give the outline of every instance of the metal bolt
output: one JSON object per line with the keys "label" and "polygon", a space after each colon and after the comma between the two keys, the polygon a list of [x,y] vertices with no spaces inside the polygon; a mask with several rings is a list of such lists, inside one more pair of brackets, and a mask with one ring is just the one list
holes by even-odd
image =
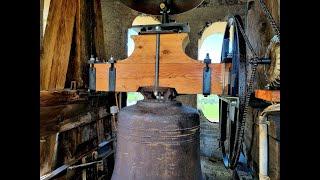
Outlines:
{"label": "metal bolt", "polygon": [[111,106],[110,108],[110,112],[113,116],[119,112],[119,110],[117,106]]}
{"label": "metal bolt", "polygon": [[156,26],[155,28],[158,32],[159,31],[161,30],[160,26]]}
{"label": "metal bolt", "polygon": [[115,61],[113,56],[112,55],[108,61],[110,63],[114,63]]}
{"label": "metal bolt", "polygon": [[89,60],[89,63],[94,63],[95,61],[95,59],[93,55],[92,54]]}
{"label": "metal bolt", "polygon": [[160,3],[160,8],[163,9],[166,7],[165,3]]}

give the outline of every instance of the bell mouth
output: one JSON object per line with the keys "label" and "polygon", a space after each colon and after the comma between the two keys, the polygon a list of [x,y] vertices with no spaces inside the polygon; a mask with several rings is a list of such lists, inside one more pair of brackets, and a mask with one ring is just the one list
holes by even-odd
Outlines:
{"label": "bell mouth", "polygon": [[[159,5],[164,1],[162,0],[120,0],[122,3],[130,8],[142,13],[154,15],[161,15],[161,9]],[[168,4],[168,5],[170,9],[170,13],[173,14],[179,14],[193,9],[199,6],[204,0],[175,0]]]}

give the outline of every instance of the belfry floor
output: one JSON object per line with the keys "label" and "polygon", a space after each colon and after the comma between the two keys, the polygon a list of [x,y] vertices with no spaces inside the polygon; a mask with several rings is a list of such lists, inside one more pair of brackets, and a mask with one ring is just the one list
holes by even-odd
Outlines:
{"label": "belfry floor", "polygon": [[232,171],[225,168],[223,164],[221,151],[219,148],[219,141],[218,143],[219,135],[219,123],[215,122],[210,122],[200,111],[200,147],[201,169],[203,174],[204,180],[232,180]]}

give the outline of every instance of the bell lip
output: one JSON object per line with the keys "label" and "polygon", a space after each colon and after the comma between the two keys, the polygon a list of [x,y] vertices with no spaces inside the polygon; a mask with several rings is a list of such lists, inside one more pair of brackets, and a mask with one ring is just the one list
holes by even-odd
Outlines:
{"label": "bell lip", "polygon": [[[156,9],[158,8],[153,7],[148,9],[133,3],[132,1],[124,0],[120,0],[120,2],[129,8],[141,13],[143,13],[149,15],[161,15],[160,11],[160,7],[158,12]],[[181,6],[181,3],[179,7],[175,7],[175,5],[171,11],[172,11],[171,15],[176,15],[184,13],[194,9],[200,6],[204,1],[205,0],[196,0],[191,4],[187,6]]]}

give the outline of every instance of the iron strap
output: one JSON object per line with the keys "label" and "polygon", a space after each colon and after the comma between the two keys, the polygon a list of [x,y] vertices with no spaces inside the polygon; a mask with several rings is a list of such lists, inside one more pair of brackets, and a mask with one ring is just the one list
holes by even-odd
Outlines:
{"label": "iron strap", "polygon": [[209,53],[207,53],[205,59],[204,58],[205,67],[203,69],[203,94],[205,97],[211,94],[211,75],[212,71],[210,67],[209,68],[209,64],[211,64],[211,60],[209,56]]}
{"label": "iron strap", "polygon": [[109,87],[109,91],[114,92],[116,88],[116,69],[115,64],[116,62],[112,56],[109,60],[109,62],[111,65],[109,68],[109,75],[108,73],[109,79],[109,83],[108,81]]}
{"label": "iron strap", "polygon": [[96,90],[96,71],[95,67],[90,67],[89,70],[89,89],[92,90]]}

